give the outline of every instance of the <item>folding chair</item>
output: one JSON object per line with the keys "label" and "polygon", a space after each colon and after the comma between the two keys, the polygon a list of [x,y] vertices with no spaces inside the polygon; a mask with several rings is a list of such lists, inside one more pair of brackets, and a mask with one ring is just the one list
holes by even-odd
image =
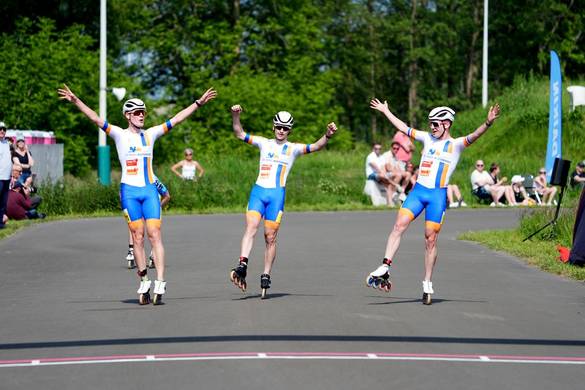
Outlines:
{"label": "folding chair", "polygon": [[524,180],[523,185],[526,190],[529,197],[536,201],[536,203],[540,205],[542,203],[539,195],[534,184],[534,179],[533,175],[527,174],[523,176]]}

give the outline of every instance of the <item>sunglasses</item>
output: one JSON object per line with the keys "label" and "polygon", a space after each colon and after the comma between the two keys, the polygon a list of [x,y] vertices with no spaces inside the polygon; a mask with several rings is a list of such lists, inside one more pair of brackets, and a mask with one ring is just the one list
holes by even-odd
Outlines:
{"label": "sunglasses", "polygon": [[6,128],[0,128],[0,131],[5,131],[6,133]]}
{"label": "sunglasses", "polygon": [[281,126],[275,126],[275,129],[277,130],[286,131],[284,132],[289,132],[291,129],[287,127]]}
{"label": "sunglasses", "polygon": [[192,156],[192,154],[190,153],[186,153],[185,156]]}
{"label": "sunglasses", "polygon": [[485,165],[483,164],[476,164],[477,167],[482,167]]}
{"label": "sunglasses", "polygon": [[441,124],[441,122],[436,121],[432,121],[431,123],[430,121],[430,126],[433,128],[438,128]]}
{"label": "sunglasses", "polygon": [[538,173],[542,174],[546,174],[546,171],[541,171]]}
{"label": "sunglasses", "polygon": [[142,110],[137,110],[130,113],[134,116],[146,116],[146,112]]}

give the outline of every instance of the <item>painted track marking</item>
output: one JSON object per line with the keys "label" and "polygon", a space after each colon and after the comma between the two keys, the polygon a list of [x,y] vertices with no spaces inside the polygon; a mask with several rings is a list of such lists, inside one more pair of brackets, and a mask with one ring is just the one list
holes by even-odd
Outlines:
{"label": "painted track marking", "polygon": [[337,353],[325,352],[238,352],[228,353],[201,353],[179,354],[139,355],[123,355],[107,356],[51,358],[8,360],[0,360],[0,368],[67,365],[112,364],[144,362],[200,361],[223,360],[252,360],[256,359],[283,360],[375,360],[400,361],[417,361],[483,363],[498,363],[569,365],[585,365],[585,357],[579,356],[575,357],[567,356],[531,356],[497,355],[438,354],[408,354],[386,353],[361,353],[341,352]]}

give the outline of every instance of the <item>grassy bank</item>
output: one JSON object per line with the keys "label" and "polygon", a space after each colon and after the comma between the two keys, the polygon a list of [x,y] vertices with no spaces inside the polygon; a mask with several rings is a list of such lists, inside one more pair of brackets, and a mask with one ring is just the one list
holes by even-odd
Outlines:
{"label": "grassy bank", "polygon": [[524,259],[528,263],[546,271],[578,280],[585,280],[585,268],[578,267],[563,263],[558,260],[559,256],[557,245],[571,247],[572,241],[572,231],[575,220],[577,201],[573,200],[566,203],[560,214],[556,225],[545,229],[528,241],[523,242],[524,239],[553,219],[555,210],[551,208],[531,210],[526,210],[522,216],[518,228],[513,230],[470,232],[460,235],[460,239],[478,242],[494,250],[506,252]]}

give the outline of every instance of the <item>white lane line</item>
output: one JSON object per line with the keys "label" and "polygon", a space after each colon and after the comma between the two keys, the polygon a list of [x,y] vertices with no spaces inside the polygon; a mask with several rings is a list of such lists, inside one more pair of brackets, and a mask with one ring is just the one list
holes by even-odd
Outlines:
{"label": "white lane line", "polygon": [[297,353],[275,352],[273,353],[217,353],[149,355],[121,356],[54,358],[49,359],[19,360],[6,360],[0,361],[0,368],[75,365],[134,363],[147,362],[200,361],[229,360],[256,360],[260,359],[277,360],[358,360],[405,361],[422,361],[472,363],[511,364],[538,364],[561,365],[585,365],[585,357],[556,357],[516,356],[456,355],[408,354],[354,353]]}

